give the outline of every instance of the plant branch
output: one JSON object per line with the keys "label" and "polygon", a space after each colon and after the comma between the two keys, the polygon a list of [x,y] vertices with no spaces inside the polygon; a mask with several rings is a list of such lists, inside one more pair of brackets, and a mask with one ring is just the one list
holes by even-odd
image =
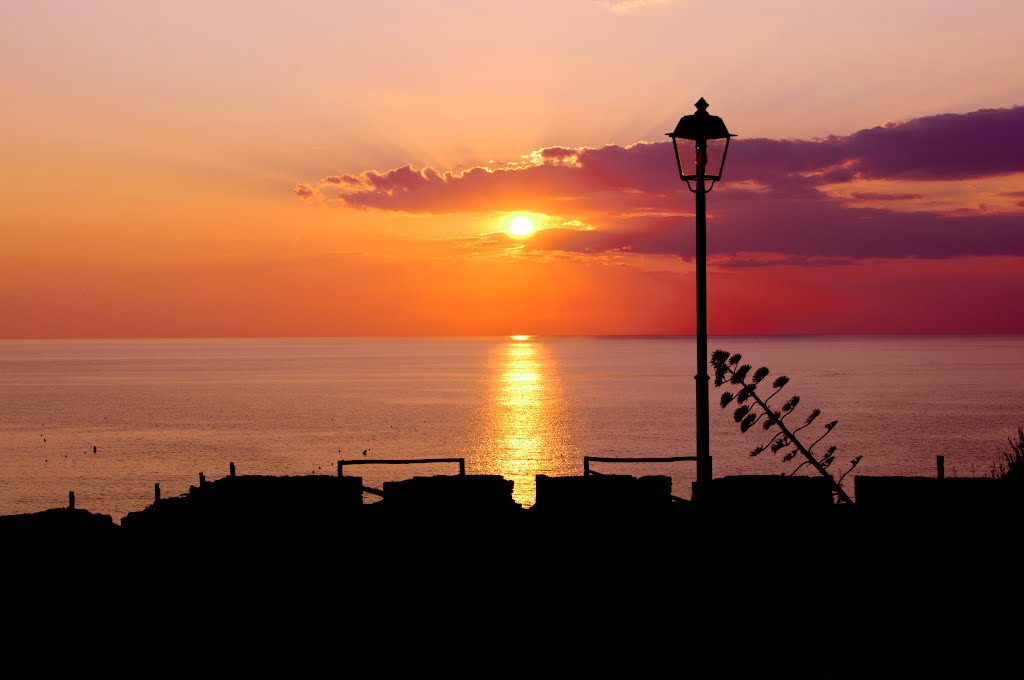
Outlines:
{"label": "plant branch", "polygon": [[[750,398],[760,407],[763,413],[752,420],[747,408],[742,418],[741,429],[745,431],[767,413],[766,429],[772,425],[777,426],[783,435],[795,448],[792,454],[798,453],[806,459],[797,466],[797,470],[808,464],[820,474],[830,480],[834,492],[841,503],[853,503],[841,484],[842,476],[838,481],[811,452],[814,446],[824,438],[836,425],[836,420],[826,426],[826,432],[807,448],[794,434],[809,425],[817,414],[813,414],[806,424],[794,430],[790,430],[783,421],[799,402],[799,397],[793,397],[787,404],[790,408],[784,412],[774,413],[766,402],[780,392],[789,382],[785,376],[778,377],[773,385],[777,389],[766,399],[762,399],[756,392],[757,383],[768,373],[760,370],[754,375],[761,378],[750,384],[745,380],[750,369],[747,365],[736,368],[740,360],[740,355],[730,355],[722,350],[714,352],[712,360],[716,373],[716,385],[724,384],[724,377],[728,374],[730,384],[742,385],[743,402]],[[834,458],[834,452],[830,451],[830,455],[826,460],[829,465]],[[770,440],[769,445],[776,440],[777,435]]]}

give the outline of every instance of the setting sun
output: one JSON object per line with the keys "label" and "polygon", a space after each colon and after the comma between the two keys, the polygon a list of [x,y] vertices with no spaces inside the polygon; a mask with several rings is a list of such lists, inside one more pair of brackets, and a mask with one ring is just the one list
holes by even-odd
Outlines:
{"label": "setting sun", "polygon": [[534,222],[528,217],[524,216],[520,216],[513,219],[508,226],[508,233],[515,238],[526,238],[533,234],[535,230]]}

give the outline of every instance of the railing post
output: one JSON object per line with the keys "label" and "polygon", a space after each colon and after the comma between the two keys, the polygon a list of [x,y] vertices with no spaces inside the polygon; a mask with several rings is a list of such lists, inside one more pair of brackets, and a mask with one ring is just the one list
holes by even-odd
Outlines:
{"label": "railing post", "polygon": [[937,469],[937,479],[944,479],[944,455],[936,455]]}
{"label": "railing post", "polygon": [[343,462],[342,460],[338,460],[337,467],[338,472],[337,473],[340,478],[343,474],[342,470],[343,466]]}
{"label": "railing post", "polygon": [[465,473],[465,462],[464,458],[460,458],[458,462],[459,462],[459,475],[464,477]]}
{"label": "railing post", "polygon": [[202,487],[205,483],[205,476],[203,472],[199,472],[199,486]]}
{"label": "railing post", "polygon": [[154,504],[156,504],[160,499],[160,485],[157,481],[154,486],[155,492]]}
{"label": "railing post", "polygon": [[74,491],[69,491],[69,507],[70,511],[75,509],[75,495]]}
{"label": "railing post", "polygon": [[229,465],[229,476],[234,478],[235,474],[235,466],[234,462],[230,462]]}

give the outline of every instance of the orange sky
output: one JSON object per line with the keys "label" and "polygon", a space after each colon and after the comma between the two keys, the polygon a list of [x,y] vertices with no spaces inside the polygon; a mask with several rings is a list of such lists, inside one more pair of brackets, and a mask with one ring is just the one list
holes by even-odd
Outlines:
{"label": "orange sky", "polygon": [[[40,1],[0,6],[0,149],[0,338],[693,333],[693,197],[679,181],[665,135],[702,95],[736,134],[724,180],[709,196],[709,328],[711,333],[1024,332],[1024,126],[1019,71],[1024,8],[1017,2],[785,3],[602,2],[158,3]],[[512,239],[505,230],[516,215],[530,215],[538,231],[528,239]]]}

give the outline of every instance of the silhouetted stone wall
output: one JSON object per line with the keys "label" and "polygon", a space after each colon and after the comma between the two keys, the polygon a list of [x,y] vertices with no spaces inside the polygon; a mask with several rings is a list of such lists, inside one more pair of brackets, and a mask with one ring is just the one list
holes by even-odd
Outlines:
{"label": "silhouetted stone wall", "polygon": [[712,480],[705,502],[712,510],[735,511],[744,513],[782,511],[795,509],[810,510],[823,510],[835,505],[830,480],[820,476],[754,475],[721,476]]}
{"label": "silhouetted stone wall", "polygon": [[463,512],[473,514],[505,514],[521,510],[521,506],[515,502],[512,495],[514,483],[499,475],[438,475],[434,476],[419,476],[399,481],[383,482],[383,499],[374,504],[379,511],[410,513],[440,513]]}
{"label": "silhouetted stone wall", "polygon": [[532,509],[534,513],[552,516],[603,513],[625,513],[630,514],[668,511],[672,505],[672,478],[665,476],[635,476],[598,474],[579,476],[550,476],[542,474],[536,476],[536,502]]}
{"label": "silhouetted stone wall", "polygon": [[943,509],[953,509],[964,512],[993,511],[1006,507],[1012,498],[1010,487],[1002,480],[994,478],[966,478],[952,477],[938,478],[915,476],[862,476],[855,477],[855,495],[858,506],[864,510],[879,511],[913,511]]}
{"label": "silhouetted stone wall", "polygon": [[358,477],[312,476],[232,476],[190,487],[189,492],[182,496],[159,499],[142,511],[130,513],[121,520],[122,528],[137,535],[165,531],[226,532],[285,530],[291,528],[333,527],[352,517],[362,504],[362,479]]}

